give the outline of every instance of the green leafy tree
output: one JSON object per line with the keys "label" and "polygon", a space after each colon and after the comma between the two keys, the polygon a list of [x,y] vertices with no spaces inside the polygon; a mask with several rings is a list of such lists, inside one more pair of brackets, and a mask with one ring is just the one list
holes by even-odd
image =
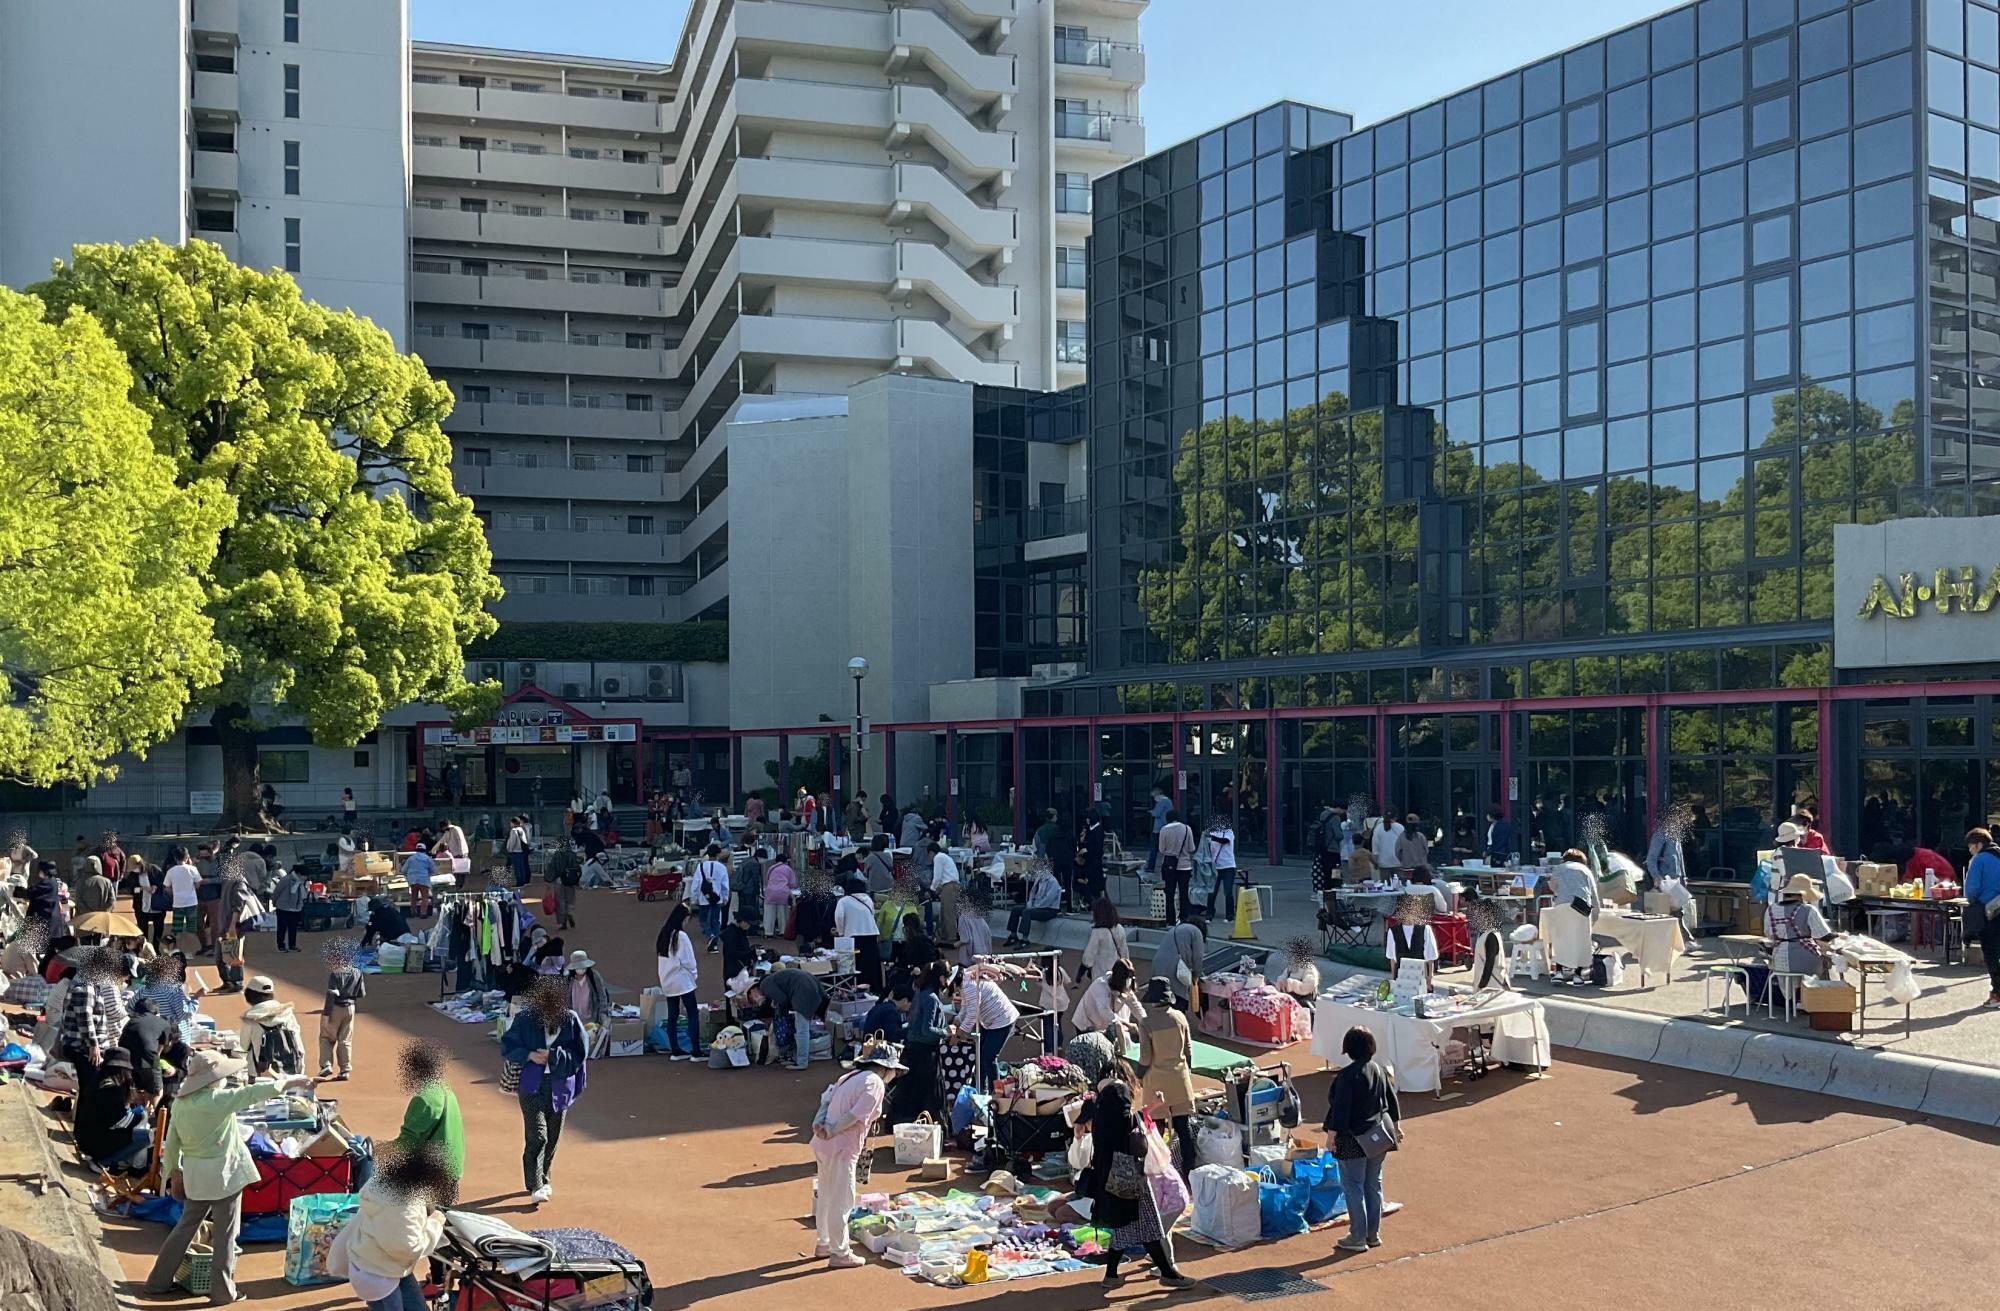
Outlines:
{"label": "green leafy tree", "polygon": [[468,684],[463,675],[463,647],[495,630],[485,606],[501,594],[471,501],[452,487],[449,443],[439,425],[452,406],[451,393],[413,356],[398,354],[388,334],[365,319],[307,302],[289,276],[235,266],[214,245],[197,241],[177,248],[159,244],[80,246],[39,290],[53,316],[79,308],[93,315],[128,359],[134,400],[181,486],[218,484],[237,500],[237,517],[222,531],[214,568],[203,577],[207,612],[225,654],[221,680],[206,695],[224,754],[225,824],[250,825],[259,818],[255,739],[260,711],[296,712],[322,745],[350,745],[374,728],[385,710],[418,699],[441,703],[462,720],[485,714],[498,699],[498,686]]}
{"label": "green leafy tree", "polygon": [[122,752],[142,753],[174,731],[194,692],[219,680],[224,666],[199,579],[209,570],[232,506],[220,482],[202,477],[177,484],[173,462],[152,448],[146,417],[128,396],[133,381],[123,356],[89,315],[75,311],[44,323],[44,306],[35,298],[0,288],[0,677],[0,777],[38,787],[64,781],[88,784],[115,773],[109,761]]}

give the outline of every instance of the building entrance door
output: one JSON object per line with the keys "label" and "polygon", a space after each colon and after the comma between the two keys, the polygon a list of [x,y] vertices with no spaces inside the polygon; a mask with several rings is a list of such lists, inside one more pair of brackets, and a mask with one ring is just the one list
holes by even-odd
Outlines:
{"label": "building entrance door", "polygon": [[1391,715],[1388,726],[1390,764],[1388,806],[1400,820],[1417,814],[1424,834],[1431,841],[1433,866],[1459,862],[1482,853],[1484,812],[1501,794],[1497,714]]}
{"label": "building entrance door", "polygon": [[1268,770],[1268,730],[1264,721],[1215,721],[1187,724],[1182,763],[1188,773],[1188,788],[1183,797],[1183,817],[1200,833],[1219,817],[1228,819],[1235,836],[1235,847],[1241,861],[1268,857],[1268,807],[1271,803]]}

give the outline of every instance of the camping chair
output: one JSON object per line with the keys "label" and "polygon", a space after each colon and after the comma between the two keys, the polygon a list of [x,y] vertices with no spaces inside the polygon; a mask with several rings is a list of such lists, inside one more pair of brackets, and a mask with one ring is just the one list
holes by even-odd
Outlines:
{"label": "camping chair", "polygon": [[1374,915],[1370,911],[1342,904],[1337,893],[1329,893],[1326,899],[1330,904],[1324,905],[1316,916],[1323,936],[1323,949],[1329,951],[1337,946],[1362,947],[1367,945],[1368,934],[1374,922]]}

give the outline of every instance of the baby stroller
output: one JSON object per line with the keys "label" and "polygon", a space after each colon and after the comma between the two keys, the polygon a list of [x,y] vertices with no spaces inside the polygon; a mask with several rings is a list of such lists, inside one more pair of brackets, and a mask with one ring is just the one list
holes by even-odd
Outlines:
{"label": "baby stroller", "polygon": [[577,1229],[521,1231],[493,1217],[448,1210],[442,1240],[433,1258],[440,1273],[437,1307],[458,1311],[641,1311],[652,1306],[653,1288],[643,1263],[618,1243],[594,1231]]}

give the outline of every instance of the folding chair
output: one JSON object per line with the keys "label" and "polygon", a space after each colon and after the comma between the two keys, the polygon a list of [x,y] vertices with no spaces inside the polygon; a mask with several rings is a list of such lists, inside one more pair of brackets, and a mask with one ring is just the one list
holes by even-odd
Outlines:
{"label": "folding chair", "polygon": [[1318,924],[1322,932],[1324,950],[1331,951],[1335,946],[1366,947],[1368,934],[1374,920],[1372,912],[1342,904],[1337,894],[1328,894],[1332,904],[1324,904],[1317,914]]}

